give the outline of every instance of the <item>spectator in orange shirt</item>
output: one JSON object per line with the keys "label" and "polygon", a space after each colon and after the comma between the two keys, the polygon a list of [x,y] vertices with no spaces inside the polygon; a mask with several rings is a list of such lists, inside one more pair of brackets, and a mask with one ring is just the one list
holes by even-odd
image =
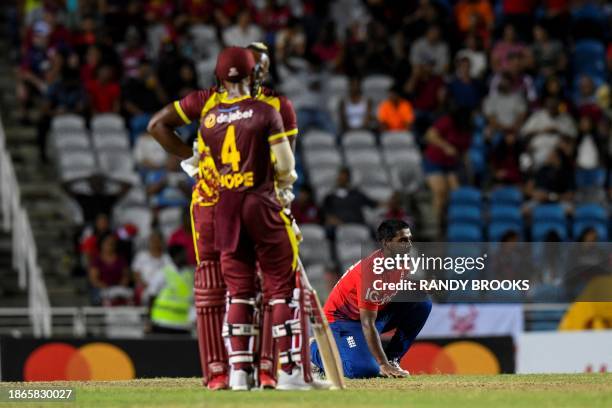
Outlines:
{"label": "spectator in orange shirt", "polygon": [[378,108],[378,120],[382,130],[399,131],[406,130],[410,130],[414,121],[414,112],[410,102],[400,96],[398,88],[394,86],[389,91],[388,97],[386,100],[382,101]]}
{"label": "spectator in orange shirt", "polygon": [[460,0],[455,6],[455,15],[458,28],[464,34],[470,31],[475,30],[479,31],[482,29],[489,30],[493,28],[494,20],[494,14],[490,2],[487,0]]}

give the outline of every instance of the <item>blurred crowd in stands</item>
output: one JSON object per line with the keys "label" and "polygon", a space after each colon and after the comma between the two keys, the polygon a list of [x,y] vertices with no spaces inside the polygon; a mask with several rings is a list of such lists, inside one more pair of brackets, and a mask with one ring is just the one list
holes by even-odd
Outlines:
{"label": "blurred crowd in stands", "polygon": [[[612,109],[609,83],[612,71],[612,4],[594,0],[430,0],[408,1],[372,0],[21,0],[13,11],[11,23],[19,81],[16,86],[20,120],[37,125],[41,162],[58,161],[58,153],[50,147],[56,117],[72,113],[89,120],[111,114],[122,117],[128,142],[123,150],[131,155],[137,177],[111,177],[107,171],[58,176],[80,208],[79,256],[93,289],[121,286],[136,288],[136,299],[147,299],[156,273],[169,261],[166,246],[183,246],[194,264],[188,207],[192,182],[145,131],[152,112],[196,89],[214,85],[213,70],[217,51],[227,45],[245,46],[256,41],[267,43],[272,61],[270,85],[290,96],[298,115],[298,163],[300,174],[292,213],[300,224],[320,225],[341,273],[349,258],[340,255],[340,226],[375,225],[383,218],[405,218],[415,229],[415,239],[486,240],[567,240],[581,237],[608,240],[612,149]],[[462,188],[475,189],[482,204],[498,186],[518,191],[518,227],[486,231],[487,212],[479,211],[476,235],[469,235],[469,209],[452,211],[453,193]],[[604,219],[596,226],[586,223],[581,230],[552,228],[527,229],[532,212],[542,204],[563,207],[562,224],[585,202],[605,209]],[[118,210],[135,203],[147,206],[151,213],[140,223]],[[418,210],[414,196],[425,197],[431,212]],[[194,126],[180,130],[186,142],[195,138]],[[425,217],[431,218],[432,231],[424,232]]]}

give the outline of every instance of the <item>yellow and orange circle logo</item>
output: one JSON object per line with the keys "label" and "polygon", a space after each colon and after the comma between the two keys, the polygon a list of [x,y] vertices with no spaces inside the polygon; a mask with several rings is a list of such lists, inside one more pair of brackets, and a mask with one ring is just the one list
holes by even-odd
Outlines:
{"label": "yellow and orange circle logo", "polygon": [[216,123],[216,115],[213,113],[209,113],[205,118],[204,123],[206,128],[212,128]]}
{"label": "yellow and orange circle logo", "polygon": [[25,363],[23,377],[25,381],[88,380],[125,380],[135,378],[135,371],[133,363],[129,356],[117,346],[107,343],[90,343],[77,348],[69,344],[56,342],[43,345],[34,350],[29,356]]}
{"label": "yellow and orange circle logo", "polygon": [[413,374],[497,374],[501,372],[499,361],[492,351],[483,345],[473,341],[457,341],[442,347],[436,344],[429,342],[423,342],[415,343],[401,360],[400,365]]}

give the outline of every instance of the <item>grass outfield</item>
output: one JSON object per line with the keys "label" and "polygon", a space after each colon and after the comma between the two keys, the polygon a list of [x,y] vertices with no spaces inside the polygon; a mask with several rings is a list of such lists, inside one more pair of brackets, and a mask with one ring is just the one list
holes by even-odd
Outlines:
{"label": "grass outfield", "polygon": [[[347,391],[289,392],[272,391],[242,392],[209,392],[204,390],[197,379],[155,379],[109,382],[82,382],[36,383],[36,389],[47,386],[60,387],[76,387],[76,402],[27,403],[0,403],[0,407],[10,406],[19,407],[142,407],[291,407],[332,407],[336,408],[345,407],[450,407],[454,408],[507,407],[612,407],[612,374],[577,374],[573,375],[508,375],[486,376],[415,376],[405,379],[349,380]],[[19,387],[24,388],[24,383],[0,383],[0,389]]]}

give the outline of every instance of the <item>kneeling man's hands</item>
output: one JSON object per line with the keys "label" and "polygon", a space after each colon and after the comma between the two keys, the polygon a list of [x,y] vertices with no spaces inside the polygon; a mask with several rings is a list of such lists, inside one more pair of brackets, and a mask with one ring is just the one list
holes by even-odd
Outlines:
{"label": "kneeling man's hands", "polygon": [[399,378],[406,377],[410,374],[408,372],[400,368],[397,368],[392,365],[388,363],[387,363],[380,365],[380,374],[385,377],[392,378]]}

